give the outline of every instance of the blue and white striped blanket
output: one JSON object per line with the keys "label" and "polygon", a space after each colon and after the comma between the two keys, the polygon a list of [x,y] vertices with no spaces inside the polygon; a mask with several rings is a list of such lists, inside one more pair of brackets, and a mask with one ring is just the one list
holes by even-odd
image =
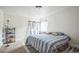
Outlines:
{"label": "blue and white striped blanket", "polygon": [[43,53],[49,53],[56,52],[56,49],[58,45],[61,45],[69,41],[69,38],[66,36],[55,36],[42,34],[38,34],[40,35],[31,35],[27,37],[26,41],[26,45],[30,45],[35,48],[38,52]]}

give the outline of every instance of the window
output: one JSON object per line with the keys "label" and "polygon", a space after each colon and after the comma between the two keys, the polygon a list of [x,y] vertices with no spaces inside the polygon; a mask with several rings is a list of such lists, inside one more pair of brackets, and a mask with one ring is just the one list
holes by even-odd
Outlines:
{"label": "window", "polygon": [[47,28],[48,22],[46,21],[41,22],[33,21],[29,21],[29,30],[30,34],[39,34],[41,32],[47,32]]}
{"label": "window", "polygon": [[48,22],[46,21],[42,22],[41,23],[41,32],[47,32],[47,28]]}

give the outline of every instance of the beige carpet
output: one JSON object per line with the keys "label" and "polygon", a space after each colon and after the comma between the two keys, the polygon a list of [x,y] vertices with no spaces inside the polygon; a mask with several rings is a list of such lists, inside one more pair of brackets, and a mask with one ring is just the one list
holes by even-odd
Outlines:
{"label": "beige carpet", "polygon": [[39,52],[34,49],[34,48],[27,46],[22,46],[18,48],[9,52],[10,53],[37,53]]}
{"label": "beige carpet", "polygon": [[23,47],[25,46],[22,46],[10,52],[11,53],[26,53],[30,52]]}

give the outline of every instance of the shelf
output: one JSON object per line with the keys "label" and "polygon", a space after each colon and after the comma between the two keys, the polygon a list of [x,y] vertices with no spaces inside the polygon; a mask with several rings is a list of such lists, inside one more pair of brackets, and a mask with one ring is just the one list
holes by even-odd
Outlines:
{"label": "shelf", "polygon": [[8,34],[16,34],[14,33],[5,33]]}
{"label": "shelf", "polygon": [[3,33],[4,38],[4,42],[2,43],[6,43],[7,42],[8,43],[15,42],[15,28],[4,28]]}

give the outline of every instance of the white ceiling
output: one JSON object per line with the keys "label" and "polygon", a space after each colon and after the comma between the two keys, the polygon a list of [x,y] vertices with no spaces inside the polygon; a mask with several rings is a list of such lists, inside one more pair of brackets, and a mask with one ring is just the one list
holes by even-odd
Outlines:
{"label": "white ceiling", "polygon": [[40,18],[45,17],[58,11],[64,9],[68,7],[66,6],[44,6],[41,8],[35,8],[35,6],[0,6],[0,10],[1,8],[3,12],[7,14],[17,15],[19,16],[32,17],[39,18],[42,17]]}

